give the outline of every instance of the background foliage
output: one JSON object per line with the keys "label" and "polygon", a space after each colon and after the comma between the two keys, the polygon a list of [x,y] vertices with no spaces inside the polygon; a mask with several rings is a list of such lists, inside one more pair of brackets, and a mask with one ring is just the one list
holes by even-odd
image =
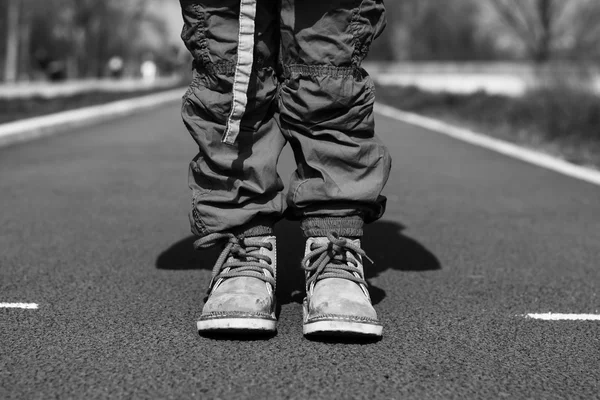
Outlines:
{"label": "background foliage", "polygon": [[[544,63],[556,60],[595,62],[600,60],[600,0],[387,0],[388,28],[379,40],[374,43],[370,56],[371,60],[394,61],[475,61],[516,60]],[[125,75],[138,74],[140,63],[147,58],[156,61],[162,74],[168,74],[187,64],[185,51],[178,38],[181,22],[179,14],[179,2],[174,0],[0,0],[0,76],[5,81],[43,78],[52,70],[57,70],[67,78],[98,77],[106,75],[108,59],[116,55],[125,61]]]}
{"label": "background foliage", "polygon": [[[18,80],[44,76],[49,71],[59,70],[68,78],[100,77],[107,74],[107,63],[111,57],[118,56],[124,60],[125,75],[134,75],[138,72],[140,63],[148,58],[155,61],[164,73],[170,73],[182,63],[181,50],[170,31],[169,20],[161,10],[172,5],[178,6],[178,2],[154,0],[0,0],[0,32],[4,33],[0,38],[5,38],[0,45],[0,52],[5,80],[13,72]],[[9,61],[11,46],[17,58]],[[11,36],[11,31],[18,33]]]}

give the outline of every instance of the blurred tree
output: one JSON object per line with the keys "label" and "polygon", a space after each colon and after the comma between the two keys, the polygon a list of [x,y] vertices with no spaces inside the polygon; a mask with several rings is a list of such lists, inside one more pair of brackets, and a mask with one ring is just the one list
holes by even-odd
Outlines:
{"label": "blurred tree", "polygon": [[17,79],[18,65],[19,33],[19,24],[21,5],[19,0],[9,0],[5,7],[6,7],[6,43],[5,47],[6,51],[4,71],[4,80],[7,82],[13,82]]}
{"label": "blurred tree", "polygon": [[545,63],[554,58],[576,58],[591,50],[596,50],[600,44],[600,3],[596,0],[490,0],[490,3],[503,23],[504,28],[508,30],[524,44],[528,57],[538,63]]}
{"label": "blurred tree", "polygon": [[600,2],[597,0],[564,0],[572,3],[565,11],[565,17],[557,24],[556,45],[557,50],[566,57],[572,59],[593,59],[600,60]]}
{"label": "blurred tree", "polygon": [[125,74],[131,75],[138,72],[139,65],[146,54],[152,53],[152,57],[160,58],[162,53],[172,54],[172,50],[166,34],[165,23],[160,14],[152,11],[157,2],[161,4],[167,0],[1,0],[0,5],[0,65],[3,80],[13,81],[19,76],[26,78],[32,75],[39,75],[41,71],[52,78],[100,77],[108,73],[108,62],[113,55],[123,58],[125,65]]}
{"label": "blurred tree", "polygon": [[454,0],[450,1],[428,0],[397,0],[386,3],[387,10],[388,26],[381,38],[375,42],[369,59],[384,60],[394,59],[398,60],[445,61],[486,60],[498,58],[493,45],[493,35],[481,28],[479,23],[480,13],[479,2],[475,0]]}

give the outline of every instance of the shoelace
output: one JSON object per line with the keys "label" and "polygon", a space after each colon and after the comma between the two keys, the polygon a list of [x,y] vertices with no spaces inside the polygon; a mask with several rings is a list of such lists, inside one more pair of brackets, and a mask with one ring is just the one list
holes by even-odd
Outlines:
{"label": "shoelace", "polygon": [[[327,236],[329,242],[321,245],[313,244],[309,252],[302,261],[302,265],[303,269],[309,272],[309,277],[306,282],[308,288],[312,283],[327,278],[338,278],[350,280],[359,284],[366,285],[366,281],[358,268],[358,261],[352,258],[347,257],[346,253],[349,251],[354,254],[367,258],[372,264],[373,262],[360,247],[356,246],[349,240],[344,238],[340,238],[337,233],[329,233]],[[353,274],[358,273],[360,278]]]}
{"label": "shoelace", "polygon": [[[253,277],[264,281],[275,287],[275,271],[271,266],[272,262],[271,258],[265,255],[259,254],[260,248],[266,248],[272,251],[272,244],[256,238],[239,238],[232,234],[228,233],[214,233],[206,236],[197,240],[194,244],[195,249],[206,249],[218,244],[227,240],[224,248],[217,260],[213,269],[210,287],[220,279],[239,277]],[[272,276],[266,276],[262,270],[268,271]],[[232,261],[227,261],[230,257],[234,257]],[[264,261],[268,264],[260,263],[260,260]]]}

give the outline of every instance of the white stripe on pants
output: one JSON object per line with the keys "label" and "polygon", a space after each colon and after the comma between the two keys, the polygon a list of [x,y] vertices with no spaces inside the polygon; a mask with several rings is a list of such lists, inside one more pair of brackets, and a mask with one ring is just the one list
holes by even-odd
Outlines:
{"label": "white stripe on pants", "polygon": [[233,98],[231,112],[228,119],[225,133],[223,138],[223,142],[230,145],[234,144],[240,131],[241,125],[241,121],[245,113],[248,101],[247,95],[253,63],[255,25],[255,21],[257,8],[257,0],[241,0],[239,23],[239,33],[237,59],[233,88]]}

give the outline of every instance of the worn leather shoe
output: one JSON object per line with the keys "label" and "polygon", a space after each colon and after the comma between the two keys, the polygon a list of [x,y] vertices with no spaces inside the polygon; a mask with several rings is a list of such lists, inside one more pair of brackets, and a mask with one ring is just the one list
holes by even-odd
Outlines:
{"label": "worn leather shoe", "polygon": [[372,305],[364,276],[362,257],[366,255],[360,247],[360,239],[353,239],[341,238],[333,233],[325,237],[318,237],[308,238],[306,243],[305,254],[302,265],[306,272],[306,297],[303,304],[304,312],[303,334],[308,335],[354,336],[362,336],[381,337],[383,328],[378,320],[376,312]]}
{"label": "worn leather shoe", "polygon": [[209,294],[197,324],[198,333],[222,332],[241,333],[271,333],[276,331],[276,303],[275,299],[276,261],[276,240],[274,236],[266,236],[243,238],[239,238],[231,234],[213,234],[201,239],[196,242],[196,248],[204,248],[209,247],[219,241],[227,240],[226,246],[215,264],[209,290]]}

